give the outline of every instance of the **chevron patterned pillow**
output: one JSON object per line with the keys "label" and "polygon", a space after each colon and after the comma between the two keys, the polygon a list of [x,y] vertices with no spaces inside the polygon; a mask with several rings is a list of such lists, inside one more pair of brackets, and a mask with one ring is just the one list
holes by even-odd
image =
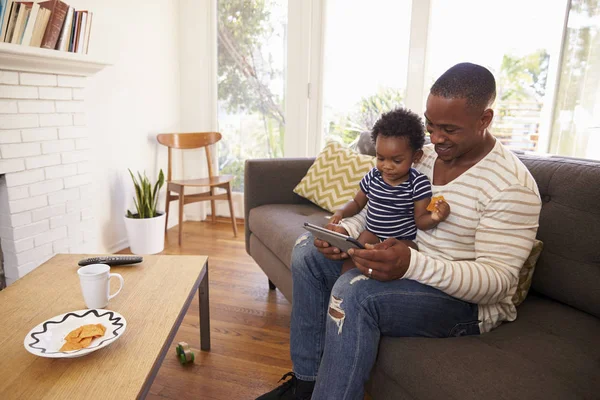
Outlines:
{"label": "chevron patterned pillow", "polygon": [[330,212],[334,212],[354,197],[359,187],[359,182],[375,165],[376,161],[374,157],[357,153],[336,142],[330,142],[324,148],[299,184],[295,187],[294,192]]}

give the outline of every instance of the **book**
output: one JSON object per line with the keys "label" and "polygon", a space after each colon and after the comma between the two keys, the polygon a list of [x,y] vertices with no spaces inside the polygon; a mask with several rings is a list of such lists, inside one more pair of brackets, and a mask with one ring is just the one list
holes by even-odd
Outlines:
{"label": "book", "polygon": [[[16,19],[14,19],[14,22],[11,22],[10,31],[7,35],[6,42],[12,43],[16,43],[16,39],[18,35],[19,26],[22,25],[23,20],[26,12],[25,7],[22,3],[18,3],[17,10],[16,8]],[[12,16],[11,19],[15,18],[14,16]]]}
{"label": "book", "polygon": [[18,17],[19,12],[21,7],[21,4],[15,1],[13,5],[9,19],[5,38],[4,39],[5,42],[10,43],[14,32]]}
{"label": "book", "polygon": [[4,42],[10,43],[11,41],[19,11],[21,5],[20,4],[15,2],[11,10],[8,22],[4,39]]}
{"label": "book", "polygon": [[49,21],[50,15],[50,10],[41,8],[39,10],[31,40],[29,45],[33,47],[40,47],[45,30]]}
{"label": "book", "polygon": [[14,0],[6,0],[6,2],[2,10],[2,20],[0,23],[1,25],[0,42],[3,42],[5,39],[8,26],[9,19],[11,15],[12,8],[14,7]]}
{"label": "book", "polygon": [[30,45],[33,34],[34,28],[37,23],[37,18],[39,11],[39,4],[34,3],[31,9],[23,36],[21,44],[28,46]]}
{"label": "book", "polygon": [[31,2],[20,2],[20,6],[12,37],[10,42],[14,44],[21,44],[21,42],[25,28],[33,3]]}
{"label": "book", "polygon": [[27,46],[47,48],[84,54],[88,53],[93,13],[87,10],[76,10],[71,6],[60,0],[48,0],[44,1],[32,0],[0,0],[0,42],[19,44]]}
{"label": "book", "polygon": [[7,0],[0,0],[0,32],[2,32],[3,23],[4,19],[4,13],[6,12],[7,4]]}
{"label": "book", "polygon": [[51,0],[47,1],[39,2],[40,7],[46,8],[51,10],[50,18],[43,37],[41,45],[42,48],[54,49],[56,46],[69,6],[65,3],[59,0]]}
{"label": "book", "polygon": [[73,14],[73,23],[71,27],[71,37],[69,40],[69,47],[68,51],[73,52],[75,47],[75,35],[77,32],[77,25],[79,22],[79,11],[75,11]]}
{"label": "book", "polygon": [[69,52],[75,52],[76,48],[76,44],[78,28],[81,18],[81,12],[79,11],[75,11],[73,20],[73,24],[71,33],[71,37],[69,45]]}
{"label": "book", "polygon": [[86,30],[84,40],[85,41],[84,46],[84,51],[82,51],[86,54],[88,53],[89,43],[91,32],[91,28],[93,17],[93,12],[88,12],[88,17],[86,25]]}
{"label": "book", "polygon": [[75,9],[70,5],[66,15],[65,21],[62,27],[56,47],[57,50],[65,50],[68,45],[68,40],[70,40],[71,27],[73,16]]}
{"label": "book", "polygon": [[84,42],[85,30],[88,12],[86,11],[81,11],[81,20],[78,32],[77,39],[76,51],[77,53],[81,53],[83,52]]}

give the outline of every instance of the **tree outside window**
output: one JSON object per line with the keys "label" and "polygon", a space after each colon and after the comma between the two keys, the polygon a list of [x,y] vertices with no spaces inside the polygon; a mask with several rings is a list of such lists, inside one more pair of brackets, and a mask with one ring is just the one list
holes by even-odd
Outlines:
{"label": "tree outside window", "polygon": [[218,158],[220,174],[234,174],[233,191],[243,192],[243,174],[245,160],[251,158],[264,158],[281,157],[283,153],[283,139],[285,131],[284,101],[285,93],[285,64],[287,16],[287,2],[283,0],[219,0],[218,5],[218,97],[219,129],[223,136]]}

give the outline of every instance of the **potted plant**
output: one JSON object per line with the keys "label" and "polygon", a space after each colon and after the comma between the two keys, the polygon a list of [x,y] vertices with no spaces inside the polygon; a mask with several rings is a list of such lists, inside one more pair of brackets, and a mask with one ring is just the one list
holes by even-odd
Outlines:
{"label": "potted plant", "polygon": [[134,201],[136,209],[134,214],[128,209],[125,218],[125,223],[131,252],[134,254],[153,254],[160,253],[164,248],[165,213],[156,211],[160,189],[165,183],[163,171],[161,169],[157,180],[153,187],[144,172],[143,176],[138,172],[137,177],[129,170],[132,179],[135,187],[135,196]]}

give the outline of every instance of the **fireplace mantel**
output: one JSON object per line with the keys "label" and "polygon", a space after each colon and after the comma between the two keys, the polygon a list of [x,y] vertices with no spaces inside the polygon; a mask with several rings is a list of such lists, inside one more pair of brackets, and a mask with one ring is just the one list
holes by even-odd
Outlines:
{"label": "fireplace mantel", "polygon": [[101,60],[95,59],[86,54],[73,53],[6,43],[0,43],[0,70],[8,70],[52,74],[60,74],[80,76],[90,76],[98,72],[111,64]]}
{"label": "fireplace mantel", "polygon": [[28,273],[57,253],[89,253],[97,230],[92,207],[94,194],[92,152],[85,115],[86,105],[86,86],[89,78],[110,64],[84,54],[77,54],[5,43],[0,43],[0,235],[6,281],[9,285]]}

